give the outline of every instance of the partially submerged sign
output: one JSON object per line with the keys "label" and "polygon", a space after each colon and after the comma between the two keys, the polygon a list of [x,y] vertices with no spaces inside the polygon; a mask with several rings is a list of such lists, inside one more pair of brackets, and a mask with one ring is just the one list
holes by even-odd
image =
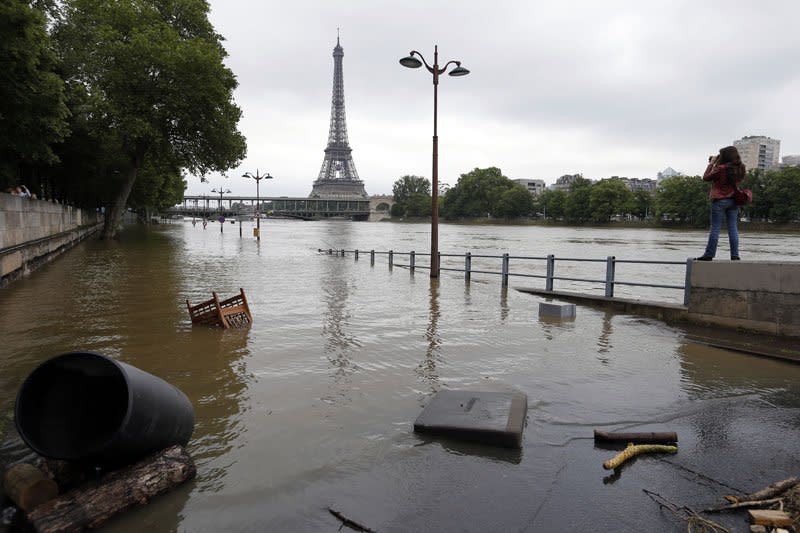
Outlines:
{"label": "partially submerged sign", "polygon": [[414,432],[513,448],[521,447],[523,429],[527,413],[527,396],[521,393],[506,392],[447,391],[440,391],[433,398],[414,423]]}

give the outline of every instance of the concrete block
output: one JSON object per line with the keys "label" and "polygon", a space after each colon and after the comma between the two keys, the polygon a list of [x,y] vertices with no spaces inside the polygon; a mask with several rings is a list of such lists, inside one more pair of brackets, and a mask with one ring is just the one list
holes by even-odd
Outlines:
{"label": "concrete block", "polygon": [[780,302],[780,312],[778,319],[781,325],[788,325],[800,327],[800,295],[796,294],[782,294]]}
{"label": "concrete block", "polygon": [[18,269],[22,267],[22,252],[14,252],[14,253],[3,255],[5,256],[0,257],[0,277],[3,277]]}
{"label": "concrete block", "polygon": [[746,318],[758,321],[766,321],[779,322],[782,295],[776,293],[759,291],[747,292],[747,313]]}
{"label": "concrete block", "polygon": [[725,290],[702,288],[693,288],[690,298],[689,307],[689,312],[702,314],[717,315],[723,317],[747,318],[747,292],[741,291]]}
{"label": "concrete block", "polygon": [[527,413],[527,396],[521,393],[460,391],[440,391],[435,395],[413,424],[415,432],[513,448],[521,447],[523,429]]}
{"label": "concrete block", "polygon": [[771,292],[779,292],[781,284],[781,263],[771,262],[759,262],[739,261],[733,262],[723,261],[700,262],[695,261],[692,267],[691,284],[693,289],[697,287],[708,288],[718,288],[732,290],[755,290]]}
{"label": "concrete block", "polygon": [[784,294],[800,294],[800,263],[782,263],[780,267],[780,292]]}
{"label": "concrete block", "polygon": [[551,318],[559,318],[563,319],[568,318],[575,318],[576,314],[576,305],[571,303],[557,303],[539,302],[539,316]]}

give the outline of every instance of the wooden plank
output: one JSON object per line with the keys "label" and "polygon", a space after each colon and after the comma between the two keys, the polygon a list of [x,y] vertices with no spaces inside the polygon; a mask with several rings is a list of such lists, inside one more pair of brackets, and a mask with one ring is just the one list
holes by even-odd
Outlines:
{"label": "wooden plank", "polygon": [[792,526],[792,519],[788,514],[782,511],[774,510],[749,510],[748,512],[750,520],[753,524],[771,526]]}
{"label": "wooden plank", "polygon": [[595,441],[600,441],[630,443],[652,443],[656,444],[663,443],[674,443],[678,441],[677,433],[673,432],[606,432],[598,430],[594,430],[594,437]]}

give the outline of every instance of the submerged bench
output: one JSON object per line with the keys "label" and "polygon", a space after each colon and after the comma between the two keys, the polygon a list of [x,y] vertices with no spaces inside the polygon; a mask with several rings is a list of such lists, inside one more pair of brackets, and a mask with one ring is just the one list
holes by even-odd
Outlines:
{"label": "submerged bench", "polygon": [[190,317],[193,325],[202,325],[214,327],[221,327],[225,329],[246,327],[252,323],[252,318],[244,291],[241,287],[240,294],[227,299],[220,301],[216,292],[212,292],[212,298],[193,306],[187,298],[186,302]]}

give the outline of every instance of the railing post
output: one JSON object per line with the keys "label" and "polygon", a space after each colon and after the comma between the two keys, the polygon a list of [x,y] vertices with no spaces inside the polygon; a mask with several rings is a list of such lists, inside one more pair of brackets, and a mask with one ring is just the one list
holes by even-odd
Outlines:
{"label": "railing post", "polygon": [[691,279],[693,263],[693,258],[689,257],[686,261],[686,272],[685,276],[684,297],[684,305],[688,307],[691,295]]}
{"label": "railing post", "polygon": [[415,267],[415,251],[411,250],[409,254],[409,262],[410,272],[414,273]]}
{"label": "railing post", "polygon": [[354,251],[354,261],[358,261],[359,257],[359,251],[360,250],[356,249]]}
{"label": "railing post", "polygon": [[615,264],[615,256],[607,256],[606,268],[605,297],[614,297]]}
{"label": "railing post", "polygon": [[467,252],[465,255],[465,282],[470,282],[471,278],[471,252]]}
{"label": "railing post", "polygon": [[242,237],[242,221],[240,217],[239,222],[239,233],[241,239]]}
{"label": "railing post", "polygon": [[547,256],[546,271],[546,285],[545,290],[549,292],[553,292],[554,264],[555,256],[551,254]]}
{"label": "railing post", "polygon": [[375,252],[376,251],[372,250],[370,252],[370,265],[373,266],[374,266],[375,262]]}
{"label": "railing post", "polygon": [[390,271],[393,267],[393,250],[389,250],[388,255],[388,264]]}
{"label": "railing post", "polygon": [[508,287],[509,271],[509,253],[504,253],[502,257],[502,287]]}

